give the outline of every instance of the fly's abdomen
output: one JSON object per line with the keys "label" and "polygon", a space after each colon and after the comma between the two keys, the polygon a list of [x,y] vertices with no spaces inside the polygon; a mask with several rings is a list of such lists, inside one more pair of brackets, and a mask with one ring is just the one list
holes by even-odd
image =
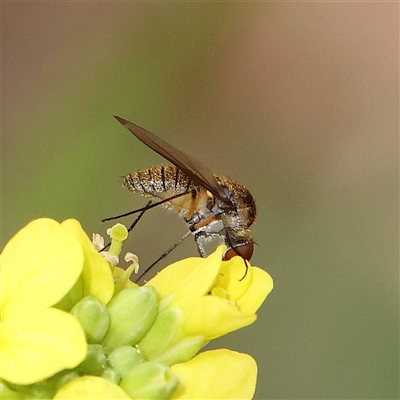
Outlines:
{"label": "fly's abdomen", "polygon": [[124,184],[130,191],[153,197],[155,197],[163,199],[169,196],[187,192],[196,187],[187,176],[175,166],[157,166],[151,168],[140,170],[125,176],[124,180]]}

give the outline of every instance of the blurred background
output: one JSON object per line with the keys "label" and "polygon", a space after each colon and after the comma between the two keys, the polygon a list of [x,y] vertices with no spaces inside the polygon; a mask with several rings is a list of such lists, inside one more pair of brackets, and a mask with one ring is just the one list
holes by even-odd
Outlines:
{"label": "blurred background", "polygon": [[[260,366],[256,399],[399,399],[399,223],[398,206],[399,56],[399,4],[386,2],[226,3],[80,2],[3,2],[2,6],[2,193],[1,247],[23,226],[37,217],[50,217],[60,221],[72,217],[80,220],[87,234],[104,233],[111,224],[99,220],[145,205],[146,200],[123,188],[121,176],[133,171],[167,162],[140,143],[111,116],[115,114],[139,124],[207,164],[217,174],[228,176],[249,187],[258,202],[258,219],[251,230],[258,244],[252,262],[272,274],[276,286],[259,312],[257,323],[212,343],[210,347],[225,347],[251,354]],[[187,230],[183,221],[162,209],[146,213],[124,248],[136,252],[145,267]],[[197,254],[193,240],[187,239],[163,264]],[[120,221],[129,225],[131,217]]]}

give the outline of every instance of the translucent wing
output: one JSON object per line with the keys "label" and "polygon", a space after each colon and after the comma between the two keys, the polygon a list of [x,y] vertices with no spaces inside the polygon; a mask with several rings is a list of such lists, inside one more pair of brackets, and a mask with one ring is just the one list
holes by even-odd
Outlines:
{"label": "translucent wing", "polygon": [[209,191],[227,204],[231,204],[231,202],[220,186],[217,182],[211,170],[206,165],[185,153],[179,150],[172,145],[143,128],[135,124],[117,116],[114,116],[119,122],[141,141],[150,148],[171,162],[182,171],[195,183],[204,187]]}

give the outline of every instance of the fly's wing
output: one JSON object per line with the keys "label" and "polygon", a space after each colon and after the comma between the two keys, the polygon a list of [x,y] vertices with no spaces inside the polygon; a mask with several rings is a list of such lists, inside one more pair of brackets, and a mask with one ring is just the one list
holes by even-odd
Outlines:
{"label": "fly's wing", "polygon": [[213,194],[226,203],[230,204],[231,203],[216,180],[211,170],[206,165],[174,147],[172,145],[143,128],[135,124],[117,116],[114,116],[118,121],[142,142],[156,152],[171,162],[182,171],[195,183],[204,187]]}

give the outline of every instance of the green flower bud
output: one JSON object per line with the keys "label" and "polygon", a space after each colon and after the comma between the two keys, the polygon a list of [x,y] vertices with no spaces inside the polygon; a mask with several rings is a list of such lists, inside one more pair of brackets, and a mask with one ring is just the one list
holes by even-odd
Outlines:
{"label": "green flower bud", "polygon": [[121,379],[121,377],[119,373],[114,370],[110,368],[106,368],[103,372],[101,376],[102,377],[113,383],[118,385],[120,383]]}
{"label": "green flower bud", "polygon": [[120,386],[131,398],[138,399],[168,399],[175,390],[179,382],[177,378],[168,367],[151,362],[146,362],[134,368],[129,375],[122,379]]}
{"label": "green flower bud", "polygon": [[174,295],[166,295],[161,298],[159,302],[159,311],[160,313],[166,310],[173,299],[174,297]]}
{"label": "green flower bud", "polygon": [[100,376],[106,368],[107,364],[107,357],[104,352],[104,350],[102,346],[98,344],[88,344],[88,351],[85,359],[76,369],[81,373],[85,375],[91,375]]}
{"label": "green flower bud", "polygon": [[94,296],[90,295],[84,298],[72,308],[71,313],[78,319],[84,330],[88,343],[100,343],[108,331],[110,320],[110,318],[107,310]]}
{"label": "green flower bud", "polygon": [[54,387],[54,382],[43,381],[30,385],[25,386],[21,385],[15,386],[19,394],[23,396],[22,398],[26,399],[45,400],[49,400],[53,398],[55,392]]}
{"label": "green flower bud", "polygon": [[144,337],[154,322],[158,313],[157,295],[154,288],[150,287],[141,287],[125,289],[116,295],[109,303],[107,307],[110,317],[110,327],[103,341],[104,347],[110,352],[119,347],[126,345],[134,345]]}
{"label": "green flower bud", "polygon": [[79,374],[75,371],[70,371],[66,372],[64,371],[48,379],[53,380],[54,380],[56,384],[55,389],[56,392],[63,386],[69,382],[79,377]]}
{"label": "green flower bud", "polygon": [[132,369],[145,361],[143,354],[141,354],[139,350],[131,346],[123,346],[116,349],[108,355],[108,359],[110,364],[114,370],[120,374],[122,378],[129,374]]}
{"label": "green flower bud", "polygon": [[180,327],[182,322],[182,314],[180,310],[176,308],[171,308],[159,313],[152,327],[143,339],[138,343],[138,347],[146,356],[150,360],[151,360],[163,353],[170,344]]}
{"label": "green flower bud", "polygon": [[17,400],[25,398],[17,392],[13,390],[6,385],[2,382],[0,382],[0,399],[9,400]]}
{"label": "green flower bud", "polygon": [[172,366],[172,365],[185,362],[189,360],[195,355],[197,354],[204,344],[204,336],[194,336],[185,338],[169,349],[168,349],[162,354],[152,360],[153,361],[168,366]]}

